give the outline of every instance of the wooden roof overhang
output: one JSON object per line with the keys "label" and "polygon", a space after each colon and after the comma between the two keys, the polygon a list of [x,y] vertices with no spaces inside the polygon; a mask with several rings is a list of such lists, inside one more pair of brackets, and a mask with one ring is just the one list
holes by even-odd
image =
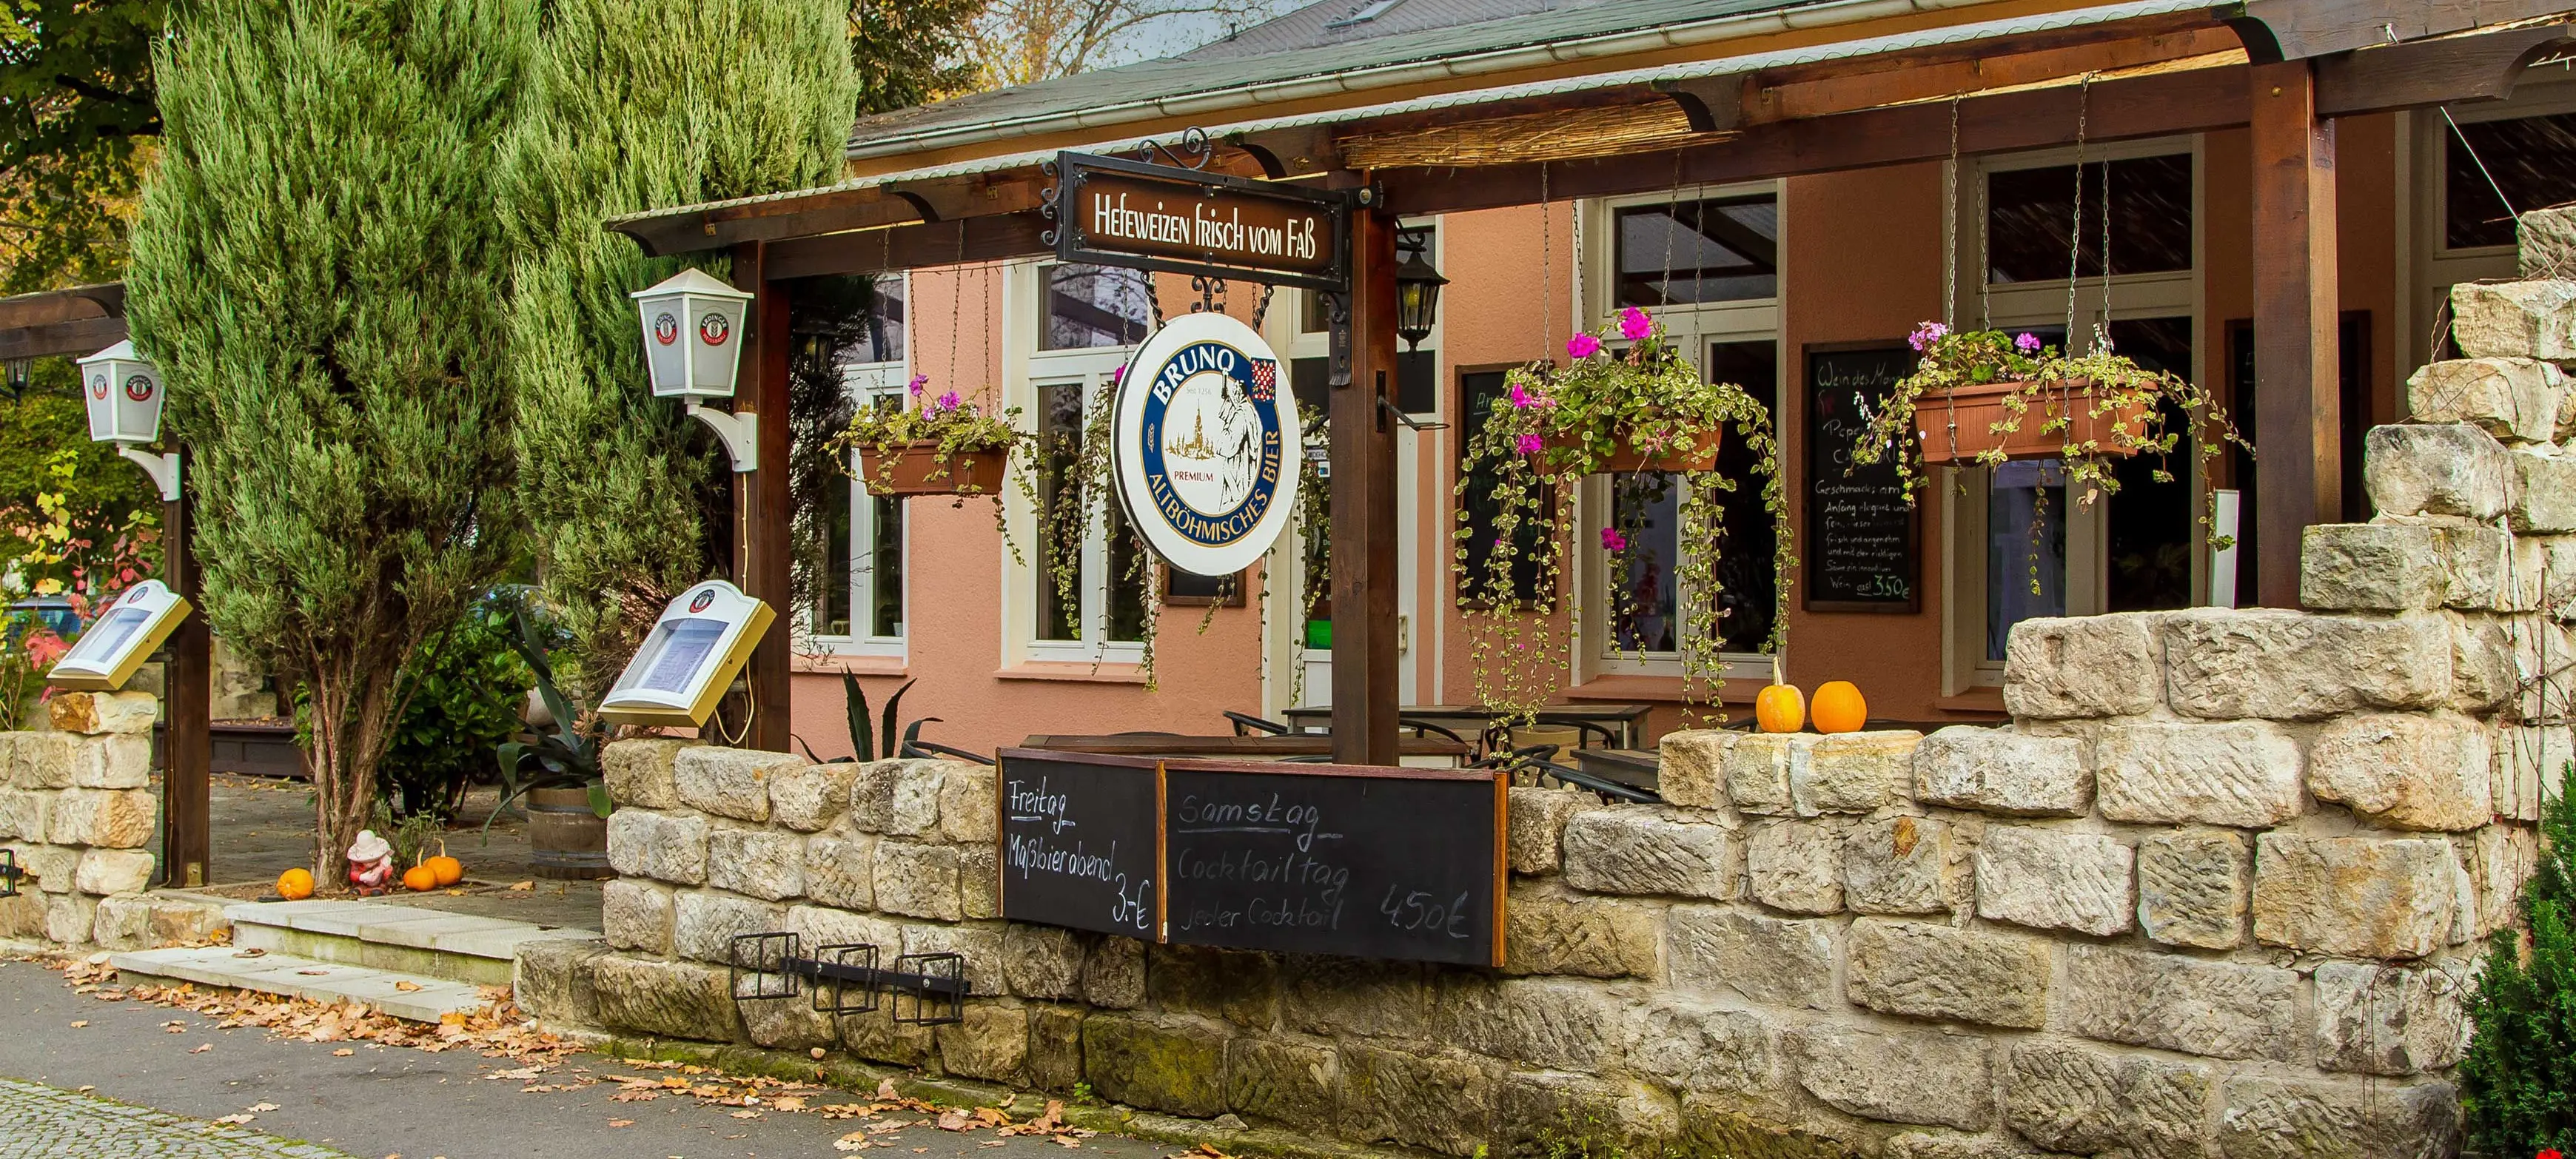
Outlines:
{"label": "wooden roof overhang", "polygon": [[110,283],[0,298],[0,362],[55,356],[83,356],[103,349],[128,337],[123,315],[124,289],[121,283]]}
{"label": "wooden roof overhang", "polygon": [[[1956,150],[1967,156],[2062,145],[2077,139],[2077,86],[2086,87],[2084,139],[2101,142],[2242,127],[2250,122],[2250,67],[2286,58],[2314,60],[2320,116],[2344,116],[2507,97],[2526,66],[2576,50],[2566,0],[2490,0],[2438,9],[2453,21],[2418,40],[2434,7],[2391,0],[2259,0],[2241,9],[2193,9],[1687,79],[1613,83],[1482,101],[1472,93],[1431,110],[1374,105],[1297,123],[1211,127],[1221,144],[1211,168],[1238,175],[1293,180],[1364,168],[1397,213],[1424,214],[1500,207],[1939,160]],[[608,223],[655,254],[762,244],[766,279],[874,272],[1044,255],[1046,178],[1035,155],[1024,154],[800,192],[631,215]]]}

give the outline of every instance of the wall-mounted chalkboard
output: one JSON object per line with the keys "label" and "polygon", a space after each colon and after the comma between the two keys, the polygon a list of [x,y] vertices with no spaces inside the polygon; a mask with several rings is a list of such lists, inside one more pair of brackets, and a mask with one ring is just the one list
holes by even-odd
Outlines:
{"label": "wall-mounted chalkboard", "polygon": [[1490,771],[1166,762],[1167,936],[1173,943],[1480,965],[1499,965],[1504,799],[1499,777]]}
{"label": "wall-mounted chalkboard", "polygon": [[1505,780],[1494,772],[1146,759],[1015,749],[1000,754],[1002,917],[1172,943],[1479,965],[1502,964]]}
{"label": "wall-mounted chalkboard", "polygon": [[1917,355],[1902,343],[1810,345],[1805,350],[1805,506],[1806,514],[1804,607],[1810,611],[1919,612],[1921,549],[1919,513],[1906,500],[1893,462],[1853,468],[1852,451],[1866,422],[1862,406],[1877,407],[1892,385],[1914,369]]}
{"label": "wall-mounted chalkboard", "polygon": [[1160,891],[1158,762],[1148,759],[1064,754],[1014,748],[1000,753],[997,777],[1000,821],[1001,914],[1008,918],[1155,940]]}

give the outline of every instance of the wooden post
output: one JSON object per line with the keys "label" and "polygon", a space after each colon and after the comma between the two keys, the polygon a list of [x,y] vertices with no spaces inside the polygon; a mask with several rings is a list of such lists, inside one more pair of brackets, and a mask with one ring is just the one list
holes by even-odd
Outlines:
{"label": "wooden post", "polygon": [[[162,581],[197,608],[180,623],[165,643],[164,720],[163,878],[165,885],[194,888],[211,882],[210,784],[211,636],[204,612],[200,569],[193,557],[193,511],[183,486],[181,499],[164,502]],[[187,465],[182,447],[182,480]]]}
{"label": "wooden post", "polygon": [[1397,763],[1397,577],[1396,438],[1391,408],[1396,387],[1396,223],[1372,207],[1361,207],[1352,214],[1352,292],[1346,326],[1351,371],[1348,384],[1330,387],[1331,541],[1333,640],[1331,677],[1333,757],[1337,763],[1390,766]]}
{"label": "wooden post", "polygon": [[735,540],[733,551],[735,581],[745,594],[766,602],[780,617],[752,652],[745,669],[754,709],[744,747],[784,752],[790,744],[790,620],[792,496],[789,485],[789,327],[787,294],[766,280],[767,255],[764,243],[744,243],[733,248],[733,284],[756,295],[747,314],[750,334],[733,410],[760,415],[756,440],[759,470],[732,474]]}
{"label": "wooden post", "polygon": [[2342,518],[2338,303],[2337,219],[2333,121],[2319,118],[2311,62],[2291,61],[2250,68],[2255,379],[2254,435],[2262,493],[2253,498],[2258,526],[2258,603],[2272,607],[2297,608],[2303,528]]}

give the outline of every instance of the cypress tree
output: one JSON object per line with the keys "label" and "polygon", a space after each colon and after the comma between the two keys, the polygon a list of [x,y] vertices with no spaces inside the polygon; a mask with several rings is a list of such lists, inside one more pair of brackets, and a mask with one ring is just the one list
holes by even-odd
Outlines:
{"label": "cypress tree", "polygon": [[333,881],[346,847],[368,819],[397,701],[396,676],[429,633],[450,623],[511,558],[509,405],[502,306],[509,251],[492,215],[494,158],[510,115],[533,24],[525,0],[200,0],[187,4],[154,55],[167,149],[142,199],[129,274],[129,318],[138,343],[170,377],[169,431],[191,449],[186,482],[198,502],[197,550],[213,628],[302,692],[317,803],[316,876]]}
{"label": "cypress tree", "polygon": [[2529,938],[2527,955],[2520,930],[2508,927],[2494,933],[2469,1010],[2475,1031],[2458,1072],[2471,1147],[2499,1156],[2528,1156],[2541,1149],[2576,1149],[2576,807],[2562,791],[2545,802],[2541,828],[2542,850],[2536,872],[2525,888],[2521,911]]}
{"label": "cypress tree", "polygon": [[697,4],[652,0],[559,0],[547,6],[528,90],[527,111],[506,149],[504,216],[523,248],[509,308],[522,496],[551,602],[571,632],[581,682],[591,690],[606,687],[667,599],[708,572],[703,495],[721,495],[720,464],[710,471],[710,437],[673,402],[650,398],[636,313],[627,295],[694,263],[725,273],[721,257],[645,258],[632,240],[601,228],[606,216],[823,184],[836,176],[858,89],[848,36],[849,0],[790,0]]}

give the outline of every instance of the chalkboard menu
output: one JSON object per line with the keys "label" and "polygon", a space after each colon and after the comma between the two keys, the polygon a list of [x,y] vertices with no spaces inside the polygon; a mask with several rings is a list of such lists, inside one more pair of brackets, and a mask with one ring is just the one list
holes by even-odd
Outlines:
{"label": "chalkboard menu", "polygon": [[1174,761],[1166,763],[1167,932],[1172,943],[1498,966],[1503,799],[1493,772],[1306,766],[1268,766]]}
{"label": "chalkboard menu", "polygon": [[1154,940],[1160,875],[1157,761],[1149,759],[1073,755],[1014,749],[1001,753],[997,776],[1000,814],[1001,913],[1003,917]]}
{"label": "chalkboard menu", "polygon": [[1804,605],[1810,611],[1919,612],[1920,526],[1916,509],[1905,500],[1895,465],[1890,461],[1854,468],[1851,454],[1867,421],[1862,406],[1877,407],[1891,386],[1915,368],[1916,354],[1901,343],[1807,346],[1805,353],[1806,523]]}

